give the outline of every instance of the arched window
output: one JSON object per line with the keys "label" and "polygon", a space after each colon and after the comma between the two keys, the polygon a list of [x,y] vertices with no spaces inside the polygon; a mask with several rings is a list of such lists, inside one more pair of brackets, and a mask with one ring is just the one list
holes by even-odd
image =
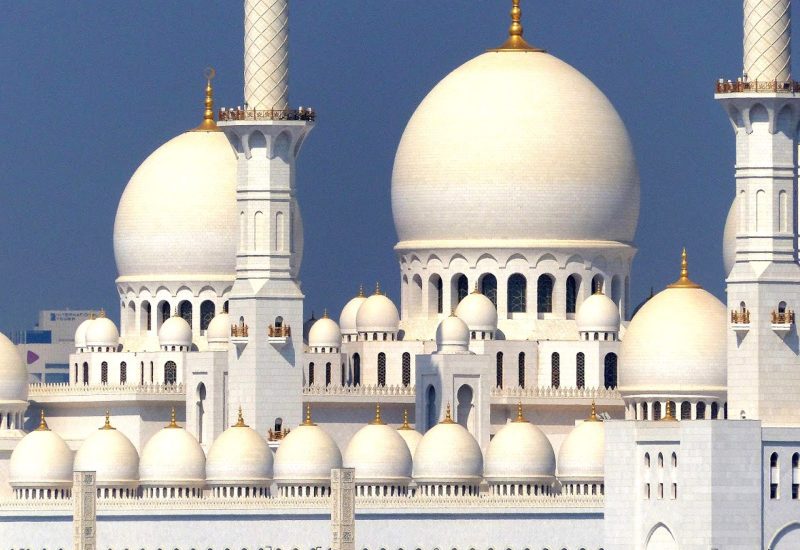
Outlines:
{"label": "arched window", "polygon": [[481,293],[485,295],[492,302],[495,307],[497,306],[497,281],[496,277],[492,274],[485,274],[480,281],[480,289]]}
{"label": "arched window", "polygon": [[141,311],[144,318],[145,326],[145,330],[152,330],[151,306],[148,301],[143,301],[141,307]]}
{"label": "arched window", "polygon": [[642,418],[640,419],[644,420],[648,420],[648,411],[649,413],[648,404],[645,402],[641,404]]}
{"label": "arched window", "polygon": [[661,402],[657,401],[653,403],[653,420],[657,420],[656,421],[661,419]]}
{"label": "arched window", "polygon": [[74,383],[77,384],[79,383],[79,370],[78,365],[76,362],[74,365]]}
{"label": "arched window", "polygon": [[120,367],[120,384],[126,384],[127,382],[127,366],[126,362],[121,362]]}
{"label": "arched window", "polygon": [[428,283],[428,312],[431,313],[435,312],[439,314],[443,313],[443,283],[441,277],[437,274],[435,274],[430,276]]}
{"label": "arched window", "polygon": [[327,361],[325,368],[325,383],[326,387],[330,386],[331,384],[331,374],[332,376],[331,367],[331,363]]}
{"label": "arched window", "polygon": [[201,323],[200,327],[201,331],[206,331],[211,321],[215,315],[215,307],[213,302],[209,300],[206,300],[201,303],[201,317],[200,319]]}
{"label": "arched window", "polygon": [[664,464],[663,455],[662,453],[658,453],[657,458],[658,467],[661,468],[663,468]]}
{"label": "arched window", "polygon": [[604,364],[604,387],[607,389],[613,389],[617,387],[617,355],[614,353],[609,353],[605,355]]}
{"label": "arched window", "polygon": [[357,386],[361,385],[361,373],[360,356],[358,353],[354,353],[352,358],[353,364],[353,385]]}
{"label": "arched window", "polygon": [[383,388],[386,384],[386,354],[382,352],[378,354],[377,362],[378,364],[378,374],[377,372],[378,380],[378,386]]}
{"label": "arched window", "polygon": [[102,362],[101,367],[101,384],[107,384],[108,382],[108,366],[107,362]]}
{"label": "arched window", "polygon": [[164,383],[168,385],[172,385],[176,384],[177,380],[177,367],[176,363],[172,361],[167,361],[164,367]]}
{"label": "arched window", "polygon": [[205,385],[202,382],[198,384],[196,395],[196,420],[197,424],[196,429],[199,443],[203,444],[204,428],[204,404],[207,394]]}
{"label": "arched window", "polygon": [[644,458],[644,464],[646,468],[650,468],[651,464],[650,456],[649,453],[645,453]]}
{"label": "arched window", "polygon": [[503,352],[497,352],[496,357],[496,387],[501,388],[503,387]]}
{"label": "arched window", "polygon": [[507,282],[507,309],[509,314],[514,313],[524,313],[527,309],[526,299],[527,289],[527,279],[521,274],[517,273],[510,276]]}
{"label": "arched window", "polygon": [[525,387],[525,352],[520,352],[518,356],[518,384],[521,389]]}
{"label": "arched window", "polygon": [[585,388],[585,356],[583,352],[578,352],[576,358],[576,388]]}
{"label": "arched window", "polygon": [[460,302],[464,298],[469,294],[469,284],[466,275],[462,274],[456,274],[451,280],[451,307],[455,308]]}
{"label": "arched window", "polygon": [[549,274],[542,274],[537,281],[537,313],[551,313],[553,308],[553,295],[554,279]]}
{"label": "arched window", "polygon": [[406,387],[410,386],[411,378],[411,357],[410,353],[406,352],[402,356],[402,386]]}
{"label": "arched window", "polygon": [[671,464],[673,468],[677,468],[678,464],[677,463],[677,456],[675,452],[673,452],[671,456]]}
{"label": "arched window", "polygon": [[310,362],[308,368],[308,385],[313,387],[314,383],[314,372],[315,366],[314,362]]}
{"label": "arched window", "polygon": [[611,282],[611,299],[617,306],[619,308],[622,299],[623,287],[622,278],[618,275],[613,275]]}
{"label": "arched window", "polygon": [[711,419],[718,419],[719,410],[718,409],[718,404],[714,401],[711,405]]}
{"label": "arched window", "polygon": [[83,383],[84,385],[88,385],[89,381],[89,367],[87,362],[84,362],[82,366]]}
{"label": "arched window", "polygon": [[576,313],[578,295],[580,280],[578,276],[573,274],[567,278],[566,287],[566,314],[572,314]]}
{"label": "arched window", "polygon": [[604,280],[603,275],[598,274],[593,277],[592,282],[591,290],[593,294],[599,292],[603,292]]}
{"label": "arched window", "polygon": [[685,401],[681,403],[680,420],[691,420],[691,405],[689,401]]}
{"label": "arched window", "polygon": [[143,360],[141,363],[140,361],[140,385],[143,386],[145,382],[144,375],[145,368]]}
{"label": "arched window", "polygon": [[192,326],[192,304],[187,300],[180,302],[178,308],[178,312],[179,316],[186,320],[190,327]]}
{"label": "arched window", "polygon": [[429,385],[426,394],[426,402],[427,429],[430,429],[438,423],[438,415],[436,405],[436,389],[431,385]]}
{"label": "arched window", "polygon": [[696,408],[696,419],[704,419],[705,417],[706,407],[705,403],[701,401],[697,403]]}
{"label": "arched window", "polygon": [[780,474],[779,467],[779,459],[777,453],[772,453],[770,459],[770,499],[779,499],[779,478]]}
{"label": "arched window", "polygon": [[723,419],[728,419],[728,405],[726,401],[723,405]]}
{"label": "arched window", "polygon": [[551,386],[554,388],[560,388],[560,357],[559,353],[555,352],[551,356]]}
{"label": "arched window", "polygon": [[794,453],[792,456],[792,499],[797,500],[800,496],[800,453]]}
{"label": "arched window", "polygon": [[159,325],[166,321],[166,320],[170,318],[171,314],[170,306],[168,302],[162,301],[159,306],[160,310],[159,313],[160,313],[159,317],[160,317]]}
{"label": "arched window", "polygon": [[342,362],[341,369],[341,376],[340,385],[345,387],[346,383],[346,364]]}

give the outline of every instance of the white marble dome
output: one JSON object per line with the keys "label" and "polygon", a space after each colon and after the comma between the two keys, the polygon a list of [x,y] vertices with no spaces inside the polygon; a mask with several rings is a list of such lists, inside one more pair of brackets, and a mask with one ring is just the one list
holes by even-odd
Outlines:
{"label": "white marble dome", "polygon": [[402,426],[397,429],[398,433],[402,437],[406,444],[412,457],[415,455],[416,449],[423,437],[422,434],[406,424],[407,425]]}
{"label": "white marble dome", "polygon": [[360,483],[375,484],[405,484],[409,482],[412,474],[412,455],[406,442],[395,429],[383,423],[378,415],[376,420],[358,430],[351,439],[343,455],[343,463],[345,468],[355,468],[356,481]]}
{"label": "white marble dome", "polygon": [[89,347],[117,348],[119,341],[119,332],[114,322],[110,319],[101,314],[101,316],[93,320],[88,326],[86,332],[86,345]]}
{"label": "white marble dome", "polygon": [[737,196],[732,203],[728,212],[724,228],[723,237],[723,263],[725,275],[729,275],[734,266],[736,253],[736,235],[739,224],[739,211],[740,209]]}
{"label": "white marble dome", "polygon": [[552,445],[546,435],[535,425],[523,419],[520,414],[517,419],[503,426],[490,441],[486,454],[484,476],[489,483],[534,483],[549,484],[554,480],[556,465],[555,455]]}
{"label": "white marble dome", "polygon": [[342,334],[349,335],[356,335],[358,331],[357,326],[357,315],[361,306],[367,299],[361,291],[357,296],[348,301],[342,310],[339,319],[339,326]]}
{"label": "white marble dome", "polygon": [[209,344],[223,344],[228,343],[230,339],[232,322],[229,314],[225,312],[216,315],[210,322],[206,331],[207,340]]}
{"label": "white marble dome", "polygon": [[470,339],[470,330],[466,323],[461,319],[455,315],[450,315],[442,320],[437,327],[435,336],[438,353],[462,353],[468,350]]}
{"label": "white marble dome", "polygon": [[94,319],[93,318],[89,318],[82,321],[76,330],[74,335],[74,339],[75,347],[79,349],[87,347],[86,340],[86,335],[88,328]]}
{"label": "white marble dome", "polygon": [[619,379],[619,388],[623,395],[640,394],[672,395],[684,393],[706,394],[725,391],[727,380],[727,343],[726,334],[727,320],[726,307],[714,296],[686,279],[687,283],[677,282],[647,301],[633,318],[626,332],[621,348]]}
{"label": "white marble dome", "polygon": [[315,321],[311,327],[308,334],[308,345],[311,347],[340,348],[342,340],[342,334],[338,324],[327,316],[327,312],[323,317]]}
{"label": "white marble dome", "polygon": [[[206,280],[233,279],[235,272],[235,259],[238,236],[238,219],[236,205],[236,155],[223,132],[190,131],[177,136],[160,147],[141,164],[129,181],[119,202],[114,227],[114,250],[120,282],[141,280],[156,281],[182,276],[182,280]],[[202,253],[197,252],[202,242]]]}
{"label": "white marble dome", "polygon": [[495,333],[498,322],[498,316],[496,308],[488,297],[477,291],[473,291],[461,300],[455,310],[455,314],[466,323],[470,331]]}
{"label": "white marble dome", "polygon": [[45,488],[71,488],[73,479],[73,454],[65,442],[57,433],[49,430],[43,416],[39,428],[26,435],[14,448],[9,461],[9,481],[12,487]]}
{"label": "white marble dome", "polygon": [[401,247],[465,246],[475,241],[513,241],[521,245],[546,239],[632,242],[638,221],[640,190],[638,172],[631,142],[623,122],[605,95],[585,76],[566,63],[547,53],[487,52],[467,62],[440,81],[417,108],[404,131],[395,157],[391,192],[393,216]]}
{"label": "white marble dome", "polygon": [[279,446],[275,456],[274,467],[274,480],[279,485],[327,485],[330,480],[330,473],[331,469],[342,467],[342,457],[341,452],[333,439],[324,430],[307,419],[305,423],[291,430]]}
{"label": "white marble dome", "polygon": [[139,474],[141,485],[153,487],[202,487],[205,483],[205,465],[206,459],[202,448],[195,437],[175,422],[173,416],[173,421],[150,438],[145,445],[141,454]]}
{"label": "white marble dome", "polygon": [[614,332],[618,332],[620,327],[620,315],[618,306],[609,297],[602,293],[597,292],[586,299],[580,306],[575,317],[577,327],[579,332],[597,332],[601,333]]}
{"label": "white marble dome", "polygon": [[358,332],[365,332],[392,333],[398,331],[400,319],[398,310],[394,303],[386,296],[379,293],[380,291],[376,289],[376,293],[366,299],[359,308],[356,318],[356,324]]}
{"label": "white marble dome", "polygon": [[585,420],[576,426],[562,443],[559,451],[557,465],[557,476],[562,481],[601,481],[604,477],[604,464],[605,442],[604,423],[593,416],[589,420]]}
{"label": "white marble dome", "polygon": [[223,432],[213,443],[208,453],[206,464],[206,476],[207,484],[213,486],[217,485],[268,486],[272,483],[274,457],[272,452],[264,438],[244,423],[240,413],[238,422]]}
{"label": "white marble dome", "polygon": [[5,402],[22,402],[27,403],[29,386],[27,369],[25,363],[16,346],[4,334],[0,333],[0,403]]}
{"label": "white marble dome", "polygon": [[124,434],[113,428],[107,417],[106,423],[103,427],[93,432],[81,445],[74,457],[74,471],[96,471],[96,482],[99,487],[133,487],[138,484],[139,472],[139,455],[132,443]]}
{"label": "white marble dome", "polygon": [[414,481],[431,484],[442,483],[462,483],[474,485],[479,483],[482,477],[483,469],[483,457],[480,447],[475,439],[465,428],[449,419],[449,413],[446,419],[427,431],[418,445],[414,454],[413,473]]}
{"label": "white marble dome", "polygon": [[158,332],[159,345],[162,347],[191,347],[192,343],[192,329],[188,322],[183,318],[177,315],[176,314],[164,321]]}

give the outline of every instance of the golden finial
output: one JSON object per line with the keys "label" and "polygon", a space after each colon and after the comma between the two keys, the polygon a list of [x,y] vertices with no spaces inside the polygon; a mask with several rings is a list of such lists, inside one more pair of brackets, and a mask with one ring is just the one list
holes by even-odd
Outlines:
{"label": "golden finial", "polygon": [[207,85],[205,91],[205,107],[203,120],[199,126],[194,131],[220,131],[214,119],[213,106],[213,90],[211,82],[215,76],[216,72],[212,67],[207,67],[203,73],[207,80]]}
{"label": "golden finial", "polygon": [[172,407],[171,412],[171,418],[170,423],[165,427],[170,428],[178,428],[180,427],[177,422],[176,417],[176,411],[175,407]]}
{"label": "golden finial", "polygon": [[509,28],[509,36],[505,43],[498,48],[488,50],[495,52],[513,51],[528,52],[544,52],[545,50],[530,45],[523,37],[523,27],[521,23],[521,13],[520,0],[512,0],[512,8],[510,13],[511,17],[511,24]]}
{"label": "golden finial", "polygon": [[106,409],[105,414],[105,423],[101,430],[112,430],[114,429],[110,422],[110,413],[108,409]]}
{"label": "golden finial", "polygon": [[397,429],[401,430],[410,430],[412,429],[409,424],[408,419],[408,409],[404,409],[403,416],[403,423],[400,428]]}
{"label": "golden finial", "polygon": [[97,315],[97,318],[105,318],[106,316],[105,310],[102,307],[101,309]]}
{"label": "golden finial", "polygon": [[680,278],[675,282],[669,285],[668,288],[702,288],[698,284],[690,280],[688,276],[688,263],[686,249],[683,247],[681,258],[681,265]]}
{"label": "golden finial", "polygon": [[179,311],[178,306],[176,306],[173,311],[173,317],[179,317]]}
{"label": "golden finial", "polygon": [[674,415],[674,409],[673,411],[674,403],[669,401],[666,404],[666,414],[662,417],[661,421],[678,421]]}
{"label": "golden finial", "polygon": [[451,416],[451,406],[449,401],[446,406],[446,412],[444,420],[442,420],[441,424],[453,424],[454,422]]}
{"label": "golden finial", "polygon": [[380,295],[382,294],[379,282],[376,282],[376,286],[375,290],[374,295]]}
{"label": "golden finial", "polygon": [[602,295],[603,293],[602,287],[602,283],[599,283],[598,281],[598,283],[595,287],[593,294],[598,295]]}
{"label": "golden finial", "polygon": [[91,320],[95,320],[97,318],[97,314],[93,313],[90,313],[89,318]]}
{"label": "golden finial", "polygon": [[37,431],[48,431],[49,429],[45,418],[45,414],[44,409],[40,409],[40,424],[37,429]]}
{"label": "golden finial", "polygon": [[364,288],[363,284],[360,284],[359,289],[359,291],[357,297],[365,297]]}
{"label": "golden finial", "polygon": [[306,415],[305,420],[303,423],[304,426],[313,426],[315,425],[312,420],[311,408],[311,404],[307,402],[306,409]]}
{"label": "golden finial", "polygon": [[375,425],[383,425],[384,423],[381,417],[380,404],[376,402],[376,412],[374,420],[370,422],[370,424]]}
{"label": "golden finial", "polygon": [[248,425],[244,422],[241,405],[238,408],[238,418],[236,424],[232,427],[248,427]]}
{"label": "golden finial", "polygon": [[324,308],[324,310],[322,318],[324,319],[328,319],[329,317],[328,313],[327,308]]}
{"label": "golden finial", "polygon": [[521,401],[519,403],[518,401],[517,412],[517,416],[515,420],[512,422],[517,423],[527,422],[527,421],[523,415],[523,409]]}
{"label": "golden finial", "polygon": [[479,286],[477,280],[474,285],[474,290],[473,288],[472,294],[480,294]]}
{"label": "golden finial", "polygon": [[597,415],[595,402],[593,399],[591,406],[591,411],[587,421],[594,422],[599,422],[600,420],[599,416]]}

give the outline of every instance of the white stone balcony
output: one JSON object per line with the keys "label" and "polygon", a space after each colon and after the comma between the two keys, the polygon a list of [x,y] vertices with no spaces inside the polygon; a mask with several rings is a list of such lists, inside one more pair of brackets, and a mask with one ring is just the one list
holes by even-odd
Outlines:
{"label": "white stone balcony", "polygon": [[135,384],[94,384],[90,385],[61,383],[57,384],[49,383],[36,383],[29,385],[29,399],[40,403],[74,401],[121,400],[181,402],[185,401],[185,388],[183,384],[147,384],[143,385]]}

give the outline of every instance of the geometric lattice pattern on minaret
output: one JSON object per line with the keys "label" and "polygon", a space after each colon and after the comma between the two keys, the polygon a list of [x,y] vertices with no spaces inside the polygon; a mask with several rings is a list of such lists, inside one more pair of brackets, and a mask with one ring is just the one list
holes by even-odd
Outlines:
{"label": "geometric lattice pattern on minaret", "polygon": [[245,11],[244,72],[245,76],[244,97],[249,109],[286,109],[288,105],[288,0],[245,0]]}
{"label": "geometric lattice pattern on minaret", "polygon": [[791,76],[791,54],[790,50],[791,38],[791,27],[790,0],[744,0],[744,70],[750,81],[788,81]]}

